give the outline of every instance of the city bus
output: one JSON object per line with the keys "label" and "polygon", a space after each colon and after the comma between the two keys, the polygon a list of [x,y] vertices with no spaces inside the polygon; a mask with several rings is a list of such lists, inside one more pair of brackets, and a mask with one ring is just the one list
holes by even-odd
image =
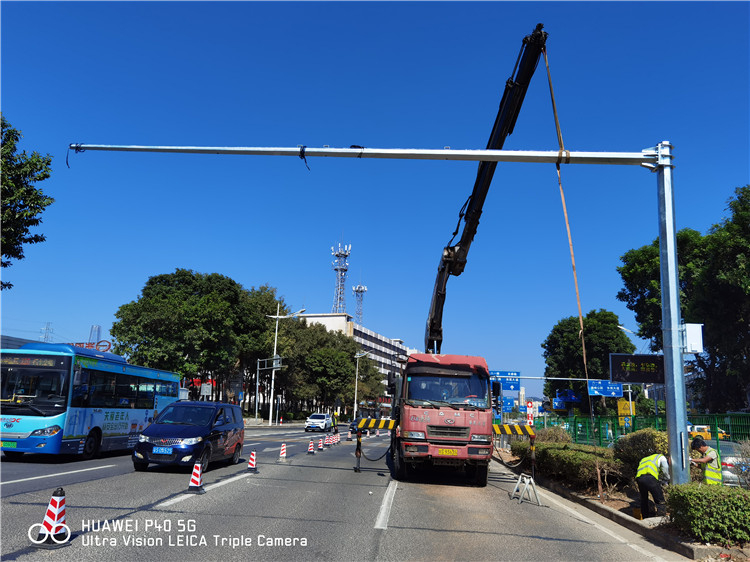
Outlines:
{"label": "city bus", "polygon": [[2,453],[9,458],[20,458],[24,453],[79,454],[85,459],[94,458],[99,452],[133,448],[140,433],[165,406],[178,400],[180,375],[174,373],[131,365],[123,357],[110,353],[63,344],[29,343],[18,349],[0,350],[0,437]]}

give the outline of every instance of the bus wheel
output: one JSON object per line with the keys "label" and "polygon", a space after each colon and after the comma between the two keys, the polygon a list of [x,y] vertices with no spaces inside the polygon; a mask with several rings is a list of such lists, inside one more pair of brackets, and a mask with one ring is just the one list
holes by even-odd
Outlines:
{"label": "bus wheel", "polygon": [[21,458],[24,454],[24,452],[14,451],[5,451],[3,452],[6,457],[11,460],[20,460]]}
{"label": "bus wheel", "polygon": [[90,432],[87,437],[84,446],[82,456],[83,460],[89,460],[97,456],[99,452],[100,447],[101,443],[101,437],[99,432],[95,429]]}

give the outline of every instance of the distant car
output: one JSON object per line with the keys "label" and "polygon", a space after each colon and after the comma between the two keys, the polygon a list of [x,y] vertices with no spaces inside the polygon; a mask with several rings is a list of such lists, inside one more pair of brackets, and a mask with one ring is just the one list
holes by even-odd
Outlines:
{"label": "distant car", "polygon": [[179,401],[171,404],[161,411],[152,424],[146,427],[141,434],[132,454],[133,467],[137,471],[145,471],[150,463],[165,465],[192,466],[199,461],[203,471],[207,470],[209,462],[228,459],[233,464],[239,463],[244,441],[244,423],[240,406],[222,403],[187,401]]}
{"label": "distant car", "polygon": [[[718,444],[719,455],[722,467],[722,480],[724,486],[750,488],[750,458],[742,458],[739,443],[730,441],[723,441]],[[712,447],[717,448],[716,442],[713,441]]]}
{"label": "distant car", "polygon": [[318,430],[323,431],[331,431],[333,424],[330,414],[316,413],[308,417],[305,423],[305,432]]}
{"label": "distant car", "polygon": [[[707,425],[696,425],[688,424],[688,433],[690,440],[696,437],[700,437],[705,440],[714,439],[711,426]],[[721,428],[717,428],[718,438],[722,440],[728,440],[731,436]]]}

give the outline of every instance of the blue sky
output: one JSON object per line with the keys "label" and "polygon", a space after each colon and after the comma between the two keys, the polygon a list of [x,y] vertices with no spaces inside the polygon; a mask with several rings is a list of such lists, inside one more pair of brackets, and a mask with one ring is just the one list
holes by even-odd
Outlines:
{"label": "blue sky", "polygon": [[[211,2],[1,2],[2,114],[25,135],[20,148],[53,155],[52,177],[38,185],[57,200],[42,216],[46,243],[25,247],[26,259],[1,272],[16,287],[2,294],[2,334],[36,339],[49,321],[55,342],[85,341],[93,323],[108,331],[118,307],[137,298],[148,277],[182,268],[225,274],[248,288],[273,285],[291,308],[330,313],[334,295],[331,245],[351,244],[346,309],[356,310],[351,285],[365,284],[364,325],[421,350],[437,265],[476,177],[476,163],[309,158],[310,171],[298,157],[88,153],[66,155],[68,143],[166,145],[347,147],[354,144],[375,148],[484,148],[522,40],[540,22],[545,24],[552,77],[566,148],[573,151],[640,151],[667,139],[674,145],[677,227],[705,231],[722,219],[734,188],[749,183],[749,4],[745,2],[358,2]],[[522,376],[543,376],[542,343],[556,322],[577,312],[570,257],[555,170],[553,165],[509,163],[498,165],[464,274],[449,280],[445,311],[443,352],[486,356],[492,370],[519,370]],[[616,269],[624,253],[657,238],[656,175],[641,168],[570,165],[563,168],[583,310],[610,309],[633,331],[637,328],[632,314],[615,297],[622,284]],[[538,67],[507,150],[556,150],[557,144],[546,73]],[[541,394],[541,382],[523,381],[531,394]]]}

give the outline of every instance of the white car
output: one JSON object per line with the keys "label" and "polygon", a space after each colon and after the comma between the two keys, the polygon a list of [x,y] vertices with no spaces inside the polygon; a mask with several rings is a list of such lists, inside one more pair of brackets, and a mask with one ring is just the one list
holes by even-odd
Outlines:
{"label": "white car", "polygon": [[333,423],[330,414],[316,413],[308,417],[305,423],[305,432],[318,430],[323,431],[331,431]]}

